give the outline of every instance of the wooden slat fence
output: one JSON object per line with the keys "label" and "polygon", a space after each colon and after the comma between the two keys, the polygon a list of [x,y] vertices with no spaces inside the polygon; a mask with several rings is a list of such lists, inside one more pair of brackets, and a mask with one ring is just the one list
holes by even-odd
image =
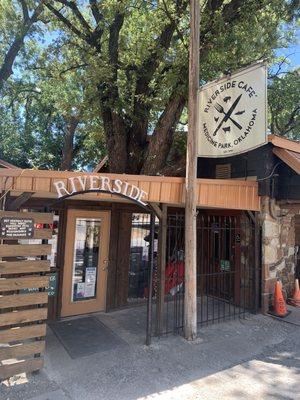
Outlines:
{"label": "wooden slat fence", "polygon": [[20,218],[32,218],[35,224],[32,239],[42,239],[42,244],[20,244],[19,240],[3,238],[0,242],[0,382],[17,374],[35,372],[43,367],[43,354],[45,347],[45,342],[48,296],[46,289],[49,283],[50,261],[47,260],[47,255],[51,254],[51,246],[45,242],[52,237],[51,225],[53,221],[53,215],[49,213],[40,213],[22,212],[0,211],[0,219],[5,217]]}

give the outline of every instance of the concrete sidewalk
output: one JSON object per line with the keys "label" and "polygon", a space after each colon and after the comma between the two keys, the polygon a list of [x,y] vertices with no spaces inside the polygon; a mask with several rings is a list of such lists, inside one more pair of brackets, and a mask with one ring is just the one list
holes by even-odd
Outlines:
{"label": "concrete sidewalk", "polygon": [[144,329],[132,330],[130,324],[118,326],[118,321],[126,321],[126,310],[115,313],[99,315],[99,319],[111,327],[115,326],[116,332],[129,346],[76,359],[72,359],[50,329],[47,335],[47,349],[45,359],[45,368],[39,373],[21,380],[19,385],[8,387],[3,384],[0,388],[0,396],[1,400],[114,400],[122,400],[161,399],[166,400],[239,399],[299,399],[300,387],[300,327],[260,315],[252,316],[245,320],[237,320],[207,327],[200,330],[199,339],[195,342],[188,342],[176,335],[154,341],[150,348],[144,345]]}

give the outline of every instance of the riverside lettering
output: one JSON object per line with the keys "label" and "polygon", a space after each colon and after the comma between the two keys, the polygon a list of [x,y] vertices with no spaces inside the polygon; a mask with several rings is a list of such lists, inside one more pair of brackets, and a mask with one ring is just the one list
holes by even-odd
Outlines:
{"label": "riverside lettering", "polygon": [[57,181],[53,183],[55,187],[59,198],[76,194],[81,192],[90,191],[109,192],[113,194],[120,194],[132,200],[134,200],[145,206],[147,205],[144,199],[148,197],[148,193],[142,190],[136,186],[129,183],[120,179],[116,179],[112,181],[109,177],[103,176],[100,177],[95,175],[88,176],[86,175],[82,175],[74,177],[68,178],[68,184],[66,185],[64,181]]}

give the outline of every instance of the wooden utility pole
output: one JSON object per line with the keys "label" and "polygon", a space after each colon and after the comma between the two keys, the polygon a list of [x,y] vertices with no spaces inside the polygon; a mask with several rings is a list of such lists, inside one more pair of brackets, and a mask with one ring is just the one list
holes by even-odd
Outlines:
{"label": "wooden utility pole", "polygon": [[197,304],[196,243],[196,198],[195,194],[197,163],[197,141],[198,119],[199,112],[198,105],[199,69],[199,51],[200,45],[199,41],[200,13],[200,9],[199,0],[190,0],[190,35],[189,58],[189,87],[188,110],[188,126],[186,168],[186,193],[185,216],[185,291],[184,314],[184,335],[187,340],[194,340],[197,335]]}

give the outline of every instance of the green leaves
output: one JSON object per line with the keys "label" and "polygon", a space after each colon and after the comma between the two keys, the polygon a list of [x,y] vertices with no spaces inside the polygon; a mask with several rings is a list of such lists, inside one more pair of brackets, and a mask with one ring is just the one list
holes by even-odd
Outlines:
{"label": "green leaves", "polygon": [[296,140],[300,140],[300,70],[298,69],[291,71],[283,71],[281,74],[279,70],[277,75],[273,76],[270,80],[268,101],[269,105],[269,115],[271,132],[275,134],[284,136]]}
{"label": "green leaves", "polygon": [[[72,161],[69,168],[89,168],[108,152],[116,170],[138,173],[148,168],[143,166],[155,156],[148,153],[149,143],[159,139],[160,132],[164,132],[168,145],[164,147],[163,159],[167,160],[173,149],[178,154],[184,153],[184,133],[177,134],[181,129],[180,122],[186,123],[186,107],[181,114],[182,105],[187,100],[188,75],[189,12],[187,0],[161,0],[152,2],[144,0],[80,0],[74,1],[48,0],[40,17],[42,21],[34,24],[14,62],[14,75],[7,80],[1,112],[3,117],[0,123],[0,136],[8,132],[12,139],[3,139],[1,150],[4,158],[10,156],[9,147],[11,142],[18,141],[12,157],[24,165],[47,168],[61,169],[62,156],[65,152],[66,139],[70,133],[70,121],[76,116],[76,128],[69,144]],[[201,21],[200,81],[204,83],[217,77],[225,71],[235,70],[261,58],[274,60],[274,49],[292,42],[294,35],[294,22],[297,11],[296,3],[283,0],[228,0],[224,1],[201,1],[202,16]],[[285,132],[291,136],[296,129],[287,124],[298,100],[294,95],[298,75],[286,76],[274,79],[270,86],[270,110],[272,115],[270,122],[276,133]],[[0,58],[3,62],[6,54],[24,20],[24,12],[19,1],[0,0]],[[164,112],[177,96],[178,104],[172,120],[163,120]],[[30,16],[39,2],[24,0]],[[163,169],[163,165],[155,165],[150,168],[157,173]],[[293,114],[293,124],[299,124],[299,118]]]}

